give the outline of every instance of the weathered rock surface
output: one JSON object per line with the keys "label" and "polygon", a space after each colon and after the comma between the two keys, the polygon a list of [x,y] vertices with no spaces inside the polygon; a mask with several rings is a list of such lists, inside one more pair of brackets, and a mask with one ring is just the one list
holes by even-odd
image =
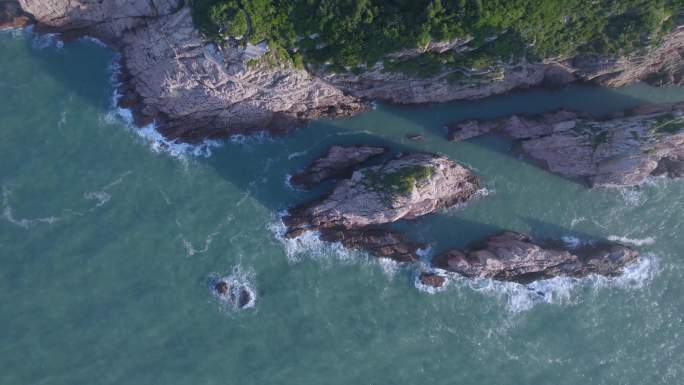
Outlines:
{"label": "weathered rock surface", "polygon": [[523,283],[560,276],[583,277],[592,274],[607,276],[615,276],[621,274],[624,268],[638,260],[639,254],[635,251],[619,244],[607,243],[583,246],[573,249],[569,249],[560,245],[545,244],[534,240],[528,235],[511,232],[506,232],[500,235],[490,237],[482,248],[468,251],[451,250],[433,259],[434,266],[472,278],[491,278],[497,280]]}
{"label": "weathered rock surface", "polygon": [[24,12],[18,2],[14,1],[0,1],[0,30],[24,27],[33,22],[33,18],[28,14]]}
{"label": "weathered rock surface", "polygon": [[485,121],[467,121],[449,126],[451,140],[461,140],[493,132],[503,133],[521,141],[523,152],[538,160],[551,171],[570,178],[585,178],[592,186],[632,186],[641,184],[650,175],[668,175],[672,177],[681,177],[684,169],[684,103],[644,106],[610,116],[598,118],[584,113],[562,110],[538,116],[521,116]]}
{"label": "weathered rock surface", "polygon": [[358,229],[332,228],[322,229],[320,237],[321,239],[328,242],[339,242],[345,247],[349,249],[365,251],[377,257],[386,258],[402,263],[418,261],[418,251],[425,248],[427,245],[406,240],[401,233],[377,228],[367,227]]}
{"label": "weathered rock surface", "polygon": [[[431,78],[414,78],[403,74],[384,72],[381,62],[359,75],[326,73],[313,74],[286,64],[271,65],[266,59],[249,62],[252,57],[245,49],[224,44],[217,46],[204,39],[193,26],[189,11],[182,0],[18,0],[22,8],[36,18],[39,30],[56,31],[75,36],[86,34],[99,38],[121,52],[124,66],[122,106],[133,107],[137,124],[144,124],[156,119],[159,130],[169,138],[192,142],[207,138],[225,137],[233,133],[263,130],[281,132],[309,119],[353,114],[365,108],[359,98],[380,99],[395,103],[426,103],[479,98],[527,87],[576,81],[592,81],[611,86],[618,86],[645,79],[656,84],[682,84],[684,80],[684,28],[680,28],[664,37],[658,45],[624,58],[584,57],[552,60],[542,63],[504,63],[475,72],[451,68]],[[424,52],[465,51],[469,38],[445,42],[432,42],[424,47],[397,52],[389,57],[402,58],[411,57]]]}
{"label": "weathered rock surface", "polygon": [[290,236],[296,236],[305,231],[332,228],[354,229],[394,222],[401,219],[411,219],[434,212],[439,209],[465,202],[474,196],[481,186],[479,179],[467,169],[443,156],[422,153],[405,155],[380,165],[361,169],[354,172],[350,179],[340,181],[334,190],[322,200],[291,209],[283,220]]}
{"label": "weathered rock surface", "polygon": [[127,107],[135,107],[136,122],[144,124],[156,119],[160,131],[169,138],[192,142],[208,138],[225,137],[233,133],[263,131],[282,132],[305,120],[317,117],[346,115],[360,111],[364,107],[356,98],[345,95],[338,89],[306,72],[285,64],[271,65],[264,60],[249,64],[244,49],[226,44],[218,47],[204,39],[193,26],[189,8],[181,6],[180,0],[105,0],[94,2],[79,0],[20,0],[23,9],[35,16],[39,23],[39,29],[77,34],[88,34],[105,41],[121,52],[124,70],[122,103]]}
{"label": "weathered rock surface", "polygon": [[[625,57],[583,56],[568,58],[549,59],[541,63],[529,63],[524,61],[478,70],[448,68],[436,75],[428,78],[416,78],[398,73],[385,72],[381,62],[363,73],[355,74],[320,73],[319,76],[349,94],[370,99],[379,99],[399,104],[411,104],[441,102],[465,99],[477,99],[518,89],[540,86],[557,86],[577,81],[592,82],[607,86],[622,86],[638,81],[644,81],[657,85],[684,85],[684,25],[663,37],[658,44]],[[460,40],[456,45],[444,47],[458,51],[468,51],[462,47],[469,40]],[[404,51],[409,57],[416,54],[416,49]]]}
{"label": "weathered rock surface", "polygon": [[383,147],[369,146],[360,145],[362,146],[332,146],[325,155],[318,158],[303,171],[292,176],[290,182],[293,186],[301,188],[309,188],[326,180],[336,178],[346,178],[350,177],[356,167],[370,159],[384,154],[387,150]]}

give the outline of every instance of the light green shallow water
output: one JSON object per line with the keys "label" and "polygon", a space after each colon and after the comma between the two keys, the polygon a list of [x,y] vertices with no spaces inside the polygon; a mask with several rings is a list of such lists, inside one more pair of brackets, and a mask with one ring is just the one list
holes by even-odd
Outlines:
{"label": "light green shallow water", "polygon": [[[0,34],[0,183],[3,195],[0,222],[0,384],[628,384],[677,384],[684,378],[684,274],[682,229],[684,181],[653,180],[643,188],[615,190],[590,189],[546,172],[509,154],[510,142],[492,137],[456,144],[444,140],[443,124],[457,118],[498,116],[516,112],[539,112],[563,106],[596,112],[613,111],[642,103],[684,100],[684,89],[653,89],[642,86],[613,90],[576,86],[557,91],[529,91],[468,103],[413,108],[383,107],[351,119],[315,123],[283,139],[234,141],[212,151],[211,157],[175,156],[157,152],[118,117],[111,106],[111,51],[83,40],[59,48],[53,43],[16,32]],[[620,280],[557,280],[532,287],[452,280],[445,291],[429,294],[414,287],[415,272],[318,244],[310,239],[286,245],[277,239],[277,212],[322,192],[295,192],[285,185],[286,175],[302,167],[333,143],[382,143],[397,151],[413,149],[444,153],[474,168],[491,193],[463,208],[398,225],[420,240],[434,243],[433,253],[480,239],[503,229],[526,231],[538,236],[622,237],[631,239],[647,258]],[[207,289],[212,277],[231,274],[235,268],[258,292],[256,307],[237,312],[222,305]],[[424,133],[423,142],[407,141],[405,134]]]}

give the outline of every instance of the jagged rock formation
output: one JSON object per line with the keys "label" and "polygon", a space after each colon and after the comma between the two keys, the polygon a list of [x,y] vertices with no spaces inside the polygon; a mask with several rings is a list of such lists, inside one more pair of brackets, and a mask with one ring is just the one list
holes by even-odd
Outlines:
{"label": "jagged rock formation", "polygon": [[255,295],[249,287],[234,281],[228,278],[223,278],[212,284],[212,289],[218,297],[227,302],[237,309],[243,309],[254,303]]}
{"label": "jagged rock formation", "polygon": [[610,116],[599,118],[584,113],[562,110],[538,116],[521,116],[485,121],[466,121],[448,126],[451,140],[462,140],[493,132],[501,132],[521,141],[522,151],[540,162],[551,171],[572,178],[585,178],[592,186],[632,186],[641,184],[650,175],[668,175],[672,177],[680,177],[684,168],[684,103],[640,107]]}
{"label": "jagged rock formation", "polygon": [[377,256],[389,258],[401,262],[410,262],[418,259],[417,251],[427,245],[408,241],[400,233],[376,227],[403,219],[411,219],[467,201],[473,197],[481,186],[479,179],[468,170],[445,157],[432,154],[407,154],[391,160],[377,166],[367,167],[355,171],[350,178],[340,181],[332,192],[320,200],[290,209],[283,221],[287,228],[286,237],[296,237],[307,231],[318,231],[324,241],[339,242],[347,248],[365,250]]}
{"label": "jagged rock formation", "polygon": [[465,168],[443,156],[431,154],[409,154],[389,161],[381,165],[364,168],[354,172],[350,179],[342,180],[328,196],[317,202],[300,206],[290,210],[284,221],[290,236],[295,236],[304,231],[331,228],[354,229],[394,222],[401,219],[411,219],[431,213],[442,208],[449,207],[465,202],[474,196],[481,186],[479,179]]}
{"label": "jagged rock formation", "polygon": [[301,121],[321,116],[347,115],[361,110],[364,106],[354,98],[343,94],[340,90],[288,64],[269,64],[266,60],[249,62],[244,56],[244,49],[225,44],[219,47],[205,40],[193,26],[189,9],[176,0],[105,0],[97,2],[54,0],[20,0],[22,7],[36,17],[42,30],[66,32],[71,35],[88,34],[103,40],[121,52],[124,68],[122,105],[135,108],[137,123],[143,124],[155,119],[161,132],[169,138],[192,142],[207,138],[224,137],[233,133],[265,130],[278,132],[289,129]]}
{"label": "jagged rock formation", "polygon": [[[224,137],[233,133],[266,130],[280,132],[311,118],[352,114],[365,108],[359,98],[381,99],[395,103],[425,103],[480,98],[520,88],[549,84],[560,84],[578,80],[616,86],[643,79],[658,84],[682,84],[684,80],[684,28],[680,28],[664,37],[657,46],[624,58],[586,57],[548,60],[541,63],[512,63],[461,74],[464,69],[452,68],[429,78],[415,78],[399,73],[385,72],[381,62],[360,74],[311,73],[288,64],[256,59],[241,48],[223,42],[218,46],[203,38],[194,27],[188,9],[181,0],[20,0],[21,7],[38,21],[38,30],[64,32],[66,36],[91,35],[104,41],[121,52],[124,66],[122,105],[134,108],[137,124],[143,124],[156,119],[160,131],[169,138],[192,142],[207,138]],[[407,58],[426,52],[467,51],[468,37],[447,42],[432,42],[421,48],[401,51],[389,56]]]}
{"label": "jagged rock formation", "polygon": [[301,188],[309,188],[326,180],[336,178],[346,178],[350,177],[356,167],[370,159],[384,154],[387,150],[383,147],[369,146],[362,145],[360,146],[332,146],[325,155],[318,158],[304,170],[292,176],[290,182],[293,186]]}
{"label": "jagged rock formation", "polygon": [[587,245],[572,249],[556,244],[539,242],[524,234],[508,232],[487,239],[483,247],[468,251],[452,250],[434,258],[433,266],[471,278],[491,278],[497,280],[523,283],[560,276],[583,277],[592,274],[607,276],[616,276],[622,273],[625,267],[635,262],[639,256],[637,252],[623,245],[608,243]]}
{"label": "jagged rock formation", "polygon": [[13,1],[0,1],[0,30],[6,29],[19,28],[23,27],[33,22],[32,16],[23,11],[18,3]]}
{"label": "jagged rock formation", "polygon": [[321,239],[327,242],[339,242],[345,247],[349,249],[365,251],[377,257],[388,258],[401,263],[412,262],[418,260],[418,251],[427,247],[425,244],[408,241],[401,233],[378,228],[369,227],[357,229],[349,229],[337,227],[322,230],[320,235]]}

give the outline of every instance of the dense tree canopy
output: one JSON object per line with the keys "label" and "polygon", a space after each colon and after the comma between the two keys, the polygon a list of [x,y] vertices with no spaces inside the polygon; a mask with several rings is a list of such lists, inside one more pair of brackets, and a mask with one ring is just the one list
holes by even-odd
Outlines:
{"label": "dense tree canopy", "polygon": [[427,54],[410,62],[388,62],[388,67],[419,74],[437,65],[464,66],[474,68],[485,66],[495,61],[508,60],[525,55],[529,60],[582,53],[625,54],[652,43],[675,26],[683,15],[684,0],[193,0],[193,16],[197,26],[208,35],[215,38],[245,35],[245,41],[255,42],[267,39],[270,45],[291,58],[313,64],[326,64],[333,68],[360,68],[386,58],[387,54],[406,48],[418,48],[432,41],[442,41],[469,36],[474,39],[469,46],[474,49],[465,55],[451,53],[436,55]]}

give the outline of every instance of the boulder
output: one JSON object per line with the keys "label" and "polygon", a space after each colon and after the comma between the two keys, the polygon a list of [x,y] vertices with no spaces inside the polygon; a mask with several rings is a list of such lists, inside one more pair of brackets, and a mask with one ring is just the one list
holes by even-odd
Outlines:
{"label": "boulder", "polygon": [[292,176],[290,182],[293,186],[301,188],[309,188],[326,180],[336,178],[347,178],[351,176],[355,168],[370,159],[384,154],[387,150],[382,147],[361,145],[359,146],[333,146],[328,150],[326,154],[318,158],[314,161],[304,170]]}

